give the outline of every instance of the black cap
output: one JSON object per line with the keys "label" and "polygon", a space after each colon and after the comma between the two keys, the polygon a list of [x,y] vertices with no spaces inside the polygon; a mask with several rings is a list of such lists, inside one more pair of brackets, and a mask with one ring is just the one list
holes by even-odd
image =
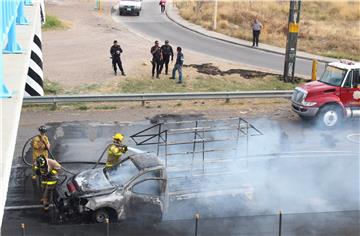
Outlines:
{"label": "black cap", "polygon": [[114,40],[113,44],[114,42],[114,44],[117,43],[117,40]]}

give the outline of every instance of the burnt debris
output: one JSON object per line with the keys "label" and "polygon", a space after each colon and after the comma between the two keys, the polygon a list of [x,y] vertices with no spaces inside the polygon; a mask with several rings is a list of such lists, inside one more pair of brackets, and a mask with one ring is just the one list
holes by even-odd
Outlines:
{"label": "burnt debris", "polygon": [[[184,67],[189,67],[194,68],[196,69],[198,73],[209,75],[218,76],[216,75],[224,76],[228,75],[237,74],[246,79],[249,79],[260,78],[268,76],[274,76],[278,78],[278,79],[282,79],[282,75],[273,73],[259,71],[242,69],[231,69],[224,71],[215,66],[211,63],[206,63],[202,64],[196,64],[184,65]],[[295,83],[299,83],[302,79],[298,77],[295,77],[294,82]]]}

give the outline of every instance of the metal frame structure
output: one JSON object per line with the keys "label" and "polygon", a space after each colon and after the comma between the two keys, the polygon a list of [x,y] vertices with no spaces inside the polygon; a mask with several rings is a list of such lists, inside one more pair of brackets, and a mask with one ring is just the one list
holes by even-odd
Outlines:
{"label": "metal frame structure", "polygon": [[[214,152],[235,151],[235,155],[239,157],[239,142],[241,137],[245,137],[246,143],[245,156],[249,155],[248,143],[250,135],[251,136],[263,135],[263,133],[247,121],[239,117],[234,118],[230,118],[214,120],[198,120],[190,121],[168,122],[161,122],[134,134],[129,137],[137,144],[135,145],[156,145],[156,155],[164,157],[165,161],[165,166],[168,167],[168,158],[171,156],[178,156],[191,155],[191,166],[190,170],[192,175],[194,168],[194,163],[196,155],[201,155],[202,163],[202,172],[205,173],[205,159],[206,153]],[[229,149],[215,148],[207,149],[206,147],[208,143],[235,142],[236,143],[234,148]],[[179,152],[169,152],[169,147],[178,145],[191,145],[191,150]],[[220,132],[225,132],[236,133],[233,137],[229,136],[220,138],[213,138],[212,135]],[[188,137],[184,140],[177,138],[182,135],[192,136],[193,138],[189,140]],[[179,128],[170,128],[173,126],[186,126]],[[225,123],[221,126],[217,126],[216,123]]]}

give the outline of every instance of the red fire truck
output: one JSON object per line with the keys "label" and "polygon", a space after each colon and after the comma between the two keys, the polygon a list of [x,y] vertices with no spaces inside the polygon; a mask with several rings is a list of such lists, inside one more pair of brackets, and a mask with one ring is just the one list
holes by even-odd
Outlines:
{"label": "red fire truck", "polygon": [[340,61],[327,64],[325,69],[319,80],[310,82],[295,88],[292,97],[292,108],[302,119],[316,119],[322,127],[334,127],[341,123],[345,119],[351,117],[360,117],[360,62],[353,62],[346,60],[340,60]]}

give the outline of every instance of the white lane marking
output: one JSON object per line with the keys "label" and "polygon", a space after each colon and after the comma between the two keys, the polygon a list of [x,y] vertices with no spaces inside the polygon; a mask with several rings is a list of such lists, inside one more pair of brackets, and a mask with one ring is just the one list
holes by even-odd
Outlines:
{"label": "white lane marking", "polygon": [[[5,210],[4,208],[5,212],[7,210],[17,210],[30,209],[34,209],[43,208],[43,205],[25,205],[23,206],[5,206]],[[54,207],[54,205],[52,204],[50,204],[50,207]]]}

